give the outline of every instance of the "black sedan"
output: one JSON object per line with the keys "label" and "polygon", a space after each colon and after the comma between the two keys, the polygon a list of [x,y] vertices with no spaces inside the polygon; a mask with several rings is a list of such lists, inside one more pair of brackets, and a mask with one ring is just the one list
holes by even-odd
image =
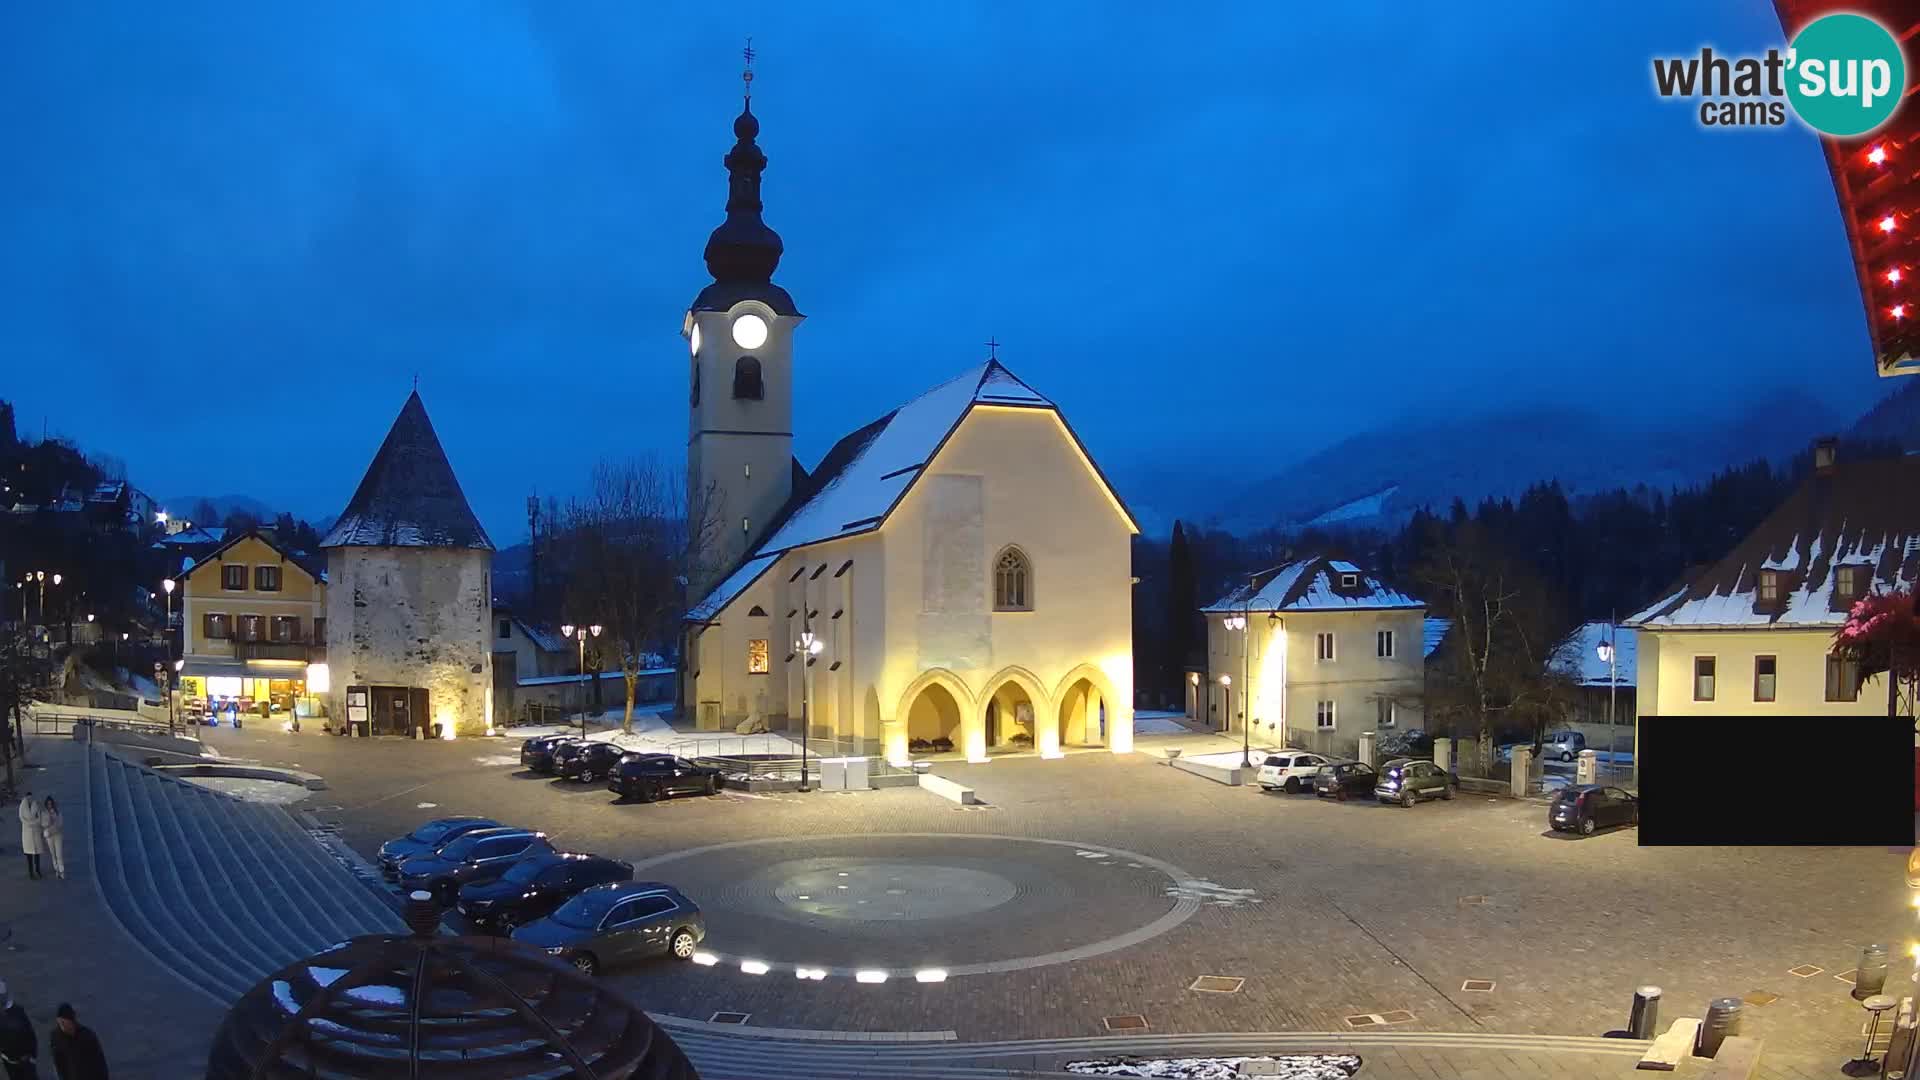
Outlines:
{"label": "black sedan", "polygon": [[608,777],[607,788],[623,797],[637,797],[644,802],[654,802],[663,797],[684,793],[715,795],[724,782],[720,769],[700,765],[672,755],[630,753],[620,760]]}
{"label": "black sedan", "polygon": [[579,853],[556,853],[522,858],[495,881],[465,885],[459,891],[456,910],[479,927],[507,934],[515,927],[547,915],[576,894],[594,886],[633,880],[633,865],[620,860]]}
{"label": "black sedan", "polygon": [[1331,762],[1314,777],[1313,790],[1316,796],[1344,800],[1356,796],[1371,796],[1380,778],[1370,765],[1356,761]]}
{"label": "black sedan", "polygon": [[432,819],[405,836],[385,842],[378,851],[377,860],[383,875],[390,880],[397,879],[400,865],[406,860],[431,853],[465,833],[484,828],[497,828],[502,824],[490,818],[467,816],[454,816]]}
{"label": "black sedan", "polygon": [[434,853],[408,860],[399,868],[402,892],[427,891],[442,903],[451,903],[460,888],[469,883],[490,881],[503,874],[520,859],[554,851],[543,832],[514,828],[476,830],[456,839]]}
{"label": "black sedan", "polygon": [[534,738],[524,741],[520,753],[520,762],[523,767],[536,774],[551,774],[556,767],[555,754],[561,746],[582,740],[577,735],[555,735]]}
{"label": "black sedan", "polygon": [[1548,824],[1553,831],[1574,831],[1588,836],[1600,828],[1623,825],[1638,825],[1638,802],[1635,796],[1619,788],[1594,785],[1580,785],[1563,788],[1549,805]]}
{"label": "black sedan", "polygon": [[562,779],[574,779],[589,783],[598,778],[611,776],[612,770],[626,752],[608,741],[592,741],[566,748],[555,758],[555,770]]}
{"label": "black sedan", "polygon": [[626,961],[661,955],[689,961],[705,935],[704,920],[697,906],[672,886],[656,882],[631,882],[593,887],[572,898],[547,917],[514,929],[512,939],[540,949],[569,963],[586,975]]}

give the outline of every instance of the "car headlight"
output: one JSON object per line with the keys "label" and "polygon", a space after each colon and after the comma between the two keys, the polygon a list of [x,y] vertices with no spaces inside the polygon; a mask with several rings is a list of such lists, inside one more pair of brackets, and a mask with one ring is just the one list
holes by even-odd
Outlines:
{"label": "car headlight", "polygon": [[560,955],[565,951],[563,946],[556,946],[554,947],[548,947],[545,951],[551,955]]}

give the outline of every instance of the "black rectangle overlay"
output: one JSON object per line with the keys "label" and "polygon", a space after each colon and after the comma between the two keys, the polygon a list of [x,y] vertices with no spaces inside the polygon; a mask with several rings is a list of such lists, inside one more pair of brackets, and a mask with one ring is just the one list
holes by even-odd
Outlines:
{"label": "black rectangle overlay", "polygon": [[1651,846],[1914,846],[1916,826],[1914,721],[1902,716],[1766,716],[1641,717],[1636,752],[1640,801],[1639,844]]}

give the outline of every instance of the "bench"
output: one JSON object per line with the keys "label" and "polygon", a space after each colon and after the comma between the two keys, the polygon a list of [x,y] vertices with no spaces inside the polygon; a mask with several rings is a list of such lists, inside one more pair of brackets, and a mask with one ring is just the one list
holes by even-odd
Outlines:
{"label": "bench", "polygon": [[921,773],[918,777],[919,786],[940,796],[962,805],[974,805],[977,801],[974,790],[951,780],[928,773]]}
{"label": "bench", "polygon": [[1227,767],[1205,764],[1181,758],[1169,759],[1169,764],[1176,769],[1199,776],[1229,786],[1243,786],[1245,782],[1245,770],[1240,767]]}

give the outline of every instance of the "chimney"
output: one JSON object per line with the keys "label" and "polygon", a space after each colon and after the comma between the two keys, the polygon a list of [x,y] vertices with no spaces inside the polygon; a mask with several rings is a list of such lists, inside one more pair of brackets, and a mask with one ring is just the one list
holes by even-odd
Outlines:
{"label": "chimney", "polygon": [[1812,449],[1813,463],[1815,475],[1828,476],[1834,471],[1837,455],[1837,438],[1833,436],[1823,436],[1814,441]]}

